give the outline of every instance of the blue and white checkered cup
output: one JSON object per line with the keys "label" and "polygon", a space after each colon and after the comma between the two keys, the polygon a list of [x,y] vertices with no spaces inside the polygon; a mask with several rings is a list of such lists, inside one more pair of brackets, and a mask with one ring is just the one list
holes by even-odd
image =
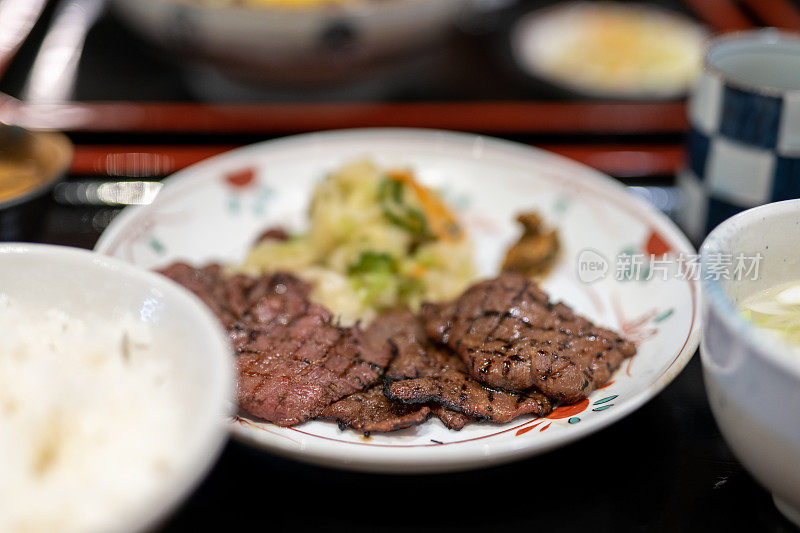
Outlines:
{"label": "blue and white checkered cup", "polygon": [[725,219],[743,210],[766,203],[800,197],[800,35],[779,31],[772,28],[728,34],[714,39],[708,44],[703,72],[691,95],[688,111],[690,127],[688,138],[688,165],[678,176],[682,199],[678,217],[689,236],[698,241]]}

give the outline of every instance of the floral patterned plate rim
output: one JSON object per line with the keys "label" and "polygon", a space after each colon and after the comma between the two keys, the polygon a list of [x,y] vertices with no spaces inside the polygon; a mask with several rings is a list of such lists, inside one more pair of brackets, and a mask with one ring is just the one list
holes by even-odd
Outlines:
{"label": "floral patterned plate rim", "polygon": [[[357,129],[297,135],[244,147],[193,165],[164,180],[164,187],[151,205],[125,208],[102,235],[95,250],[152,269],[180,259],[200,264],[211,260],[238,263],[261,230],[277,223],[301,230],[312,186],[328,172],[353,159],[369,157],[381,165],[410,167],[420,180],[439,191],[453,205],[474,242],[476,264],[482,276],[495,275],[505,250],[519,235],[513,219],[518,212],[534,209],[559,230],[563,249],[560,261],[543,284],[553,299],[561,299],[592,320],[617,329],[637,343],[640,351],[618,370],[607,385],[579,404],[558,407],[546,418],[523,417],[504,425],[475,423],[458,432],[447,430],[437,419],[400,432],[366,437],[327,421],[312,421],[287,429],[240,415],[230,422],[233,436],[265,450],[317,465],[364,471],[407,473],[463,470],[511,461],[557,448],[601,429],[633,412],[663,389],[691,359],[699,340],[699,291],[692,277],[630,275],[630,257],[676,258],[695,256],[691,244],[669,219],[609,177],[574,161],[520,144],[477,135],[431,130],[399,129]],[[587,261],[606,267],[589,281],[578,268]]]}

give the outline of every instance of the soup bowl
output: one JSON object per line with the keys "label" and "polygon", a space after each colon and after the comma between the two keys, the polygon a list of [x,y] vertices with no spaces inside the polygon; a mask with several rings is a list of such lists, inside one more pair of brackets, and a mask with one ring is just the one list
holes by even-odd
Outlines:
{"label": "soup bowl", "polygon": [[701,247],[703,299],[703,337],[701,343],[701,356],[706,387],[710,405],[721,432],[736,456],[759,482],[770,491],[779,510],[794,523],[800,525],[800,383],[800,348],[791,345],[748,322],[736,308],[744,299],[760,291],[800,278],[800,255],[797,244],[800,240],[800,200],[790,200],[756,207],[732,217],[718,226],[708,237]]}

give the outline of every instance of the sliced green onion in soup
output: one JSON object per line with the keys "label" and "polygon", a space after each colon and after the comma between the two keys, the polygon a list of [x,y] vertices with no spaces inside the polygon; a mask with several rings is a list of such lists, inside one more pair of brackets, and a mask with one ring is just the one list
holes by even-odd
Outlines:
{"label": "sliced green onion in soup", "polygon": [[766,289],[755,294],[744,300],[739,307],[742,316],[758,327],[773,331],[779,334],[789,342],[800,345],[800,281],[795,281]]}

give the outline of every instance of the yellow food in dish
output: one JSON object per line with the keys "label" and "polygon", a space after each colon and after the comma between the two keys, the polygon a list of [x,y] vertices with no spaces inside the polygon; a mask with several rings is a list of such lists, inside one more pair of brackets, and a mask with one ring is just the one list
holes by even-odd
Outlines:
{"label": "yellow food in dish", "polygon": [[329,175],[315,187],[309,211],[309,229],[304,233],[292,236],[286,241],[270,240],[256,244],[239,270],[252,275],[282,270],[294,273],[316,284],[311,298],[329,307],[345,323],[370,319],[381,309],[403,306],[416,310],[423,301],[438,301],[452,298],[461,293],[474,278],[471,244],[451,210],[435,192],[417,182],[410,172],[401,170],[384,171],[368,160],[352,162]]}
{"label": "yellow food in dish", "polygon": [[612,2],[602,2],[597,4],[581,3],[560,9],[552,14],[543,16],[543,20],[530,30],[522,42],[522,61],[532,63],[535,69],[570,86],[606,92],[668,93],[688,87],[700,72],[705,34],[700,28],[676,15],[657,9]]}

